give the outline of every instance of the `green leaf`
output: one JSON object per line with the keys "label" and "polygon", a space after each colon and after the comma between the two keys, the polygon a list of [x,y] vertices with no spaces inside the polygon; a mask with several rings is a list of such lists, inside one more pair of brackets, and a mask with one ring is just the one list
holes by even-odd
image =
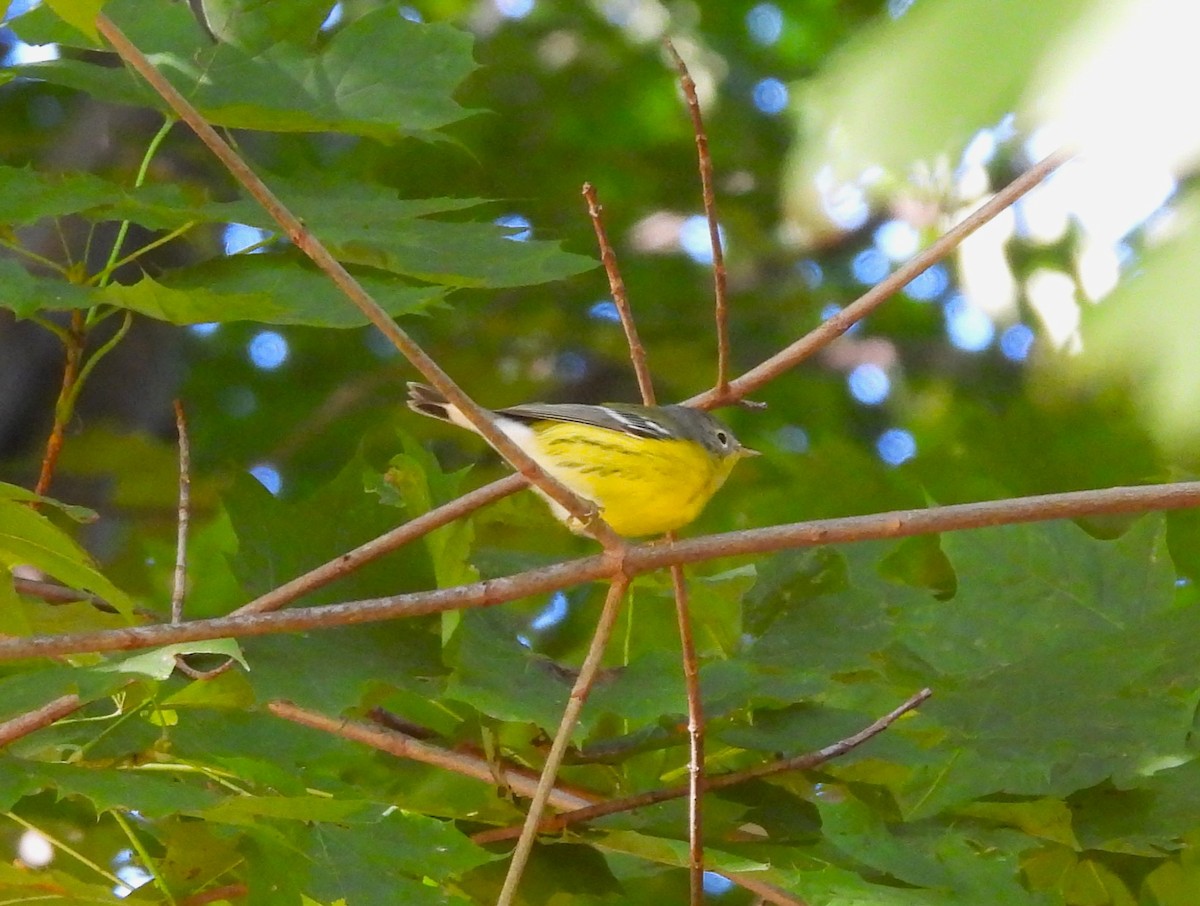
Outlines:
{"label": "green leaf", "polygon": [[1140,403],[1139,413],[1155,437],[1173,450],[1191,451],[1200,435],[1200,369],[1191,340],[1200,330],[1200,278],[1194,265],[1200,250],[1200,231],[1194,224],[1200,209],[1200,198],[1193,194],[1179,204],[1179,217],[1191,226],[1172,238],[1145,251],[1134,274],[1099,305],[1085,306],[1082,325],[1083,355],[1059,362],[1057,369],[1079,387],[1093,387],[1097,382],[1130,388],[1134,399]]}
{"label": "green leaf", "polygon": [[12,258],[0,259],[0,308],[10,309],[20,318],[28,317],[44,310],[87,309],[98,303],[95,290],[70,283],[63,279],[33,276]]}
{"label": "green leaf", "polygon": [[159,680],[164,680],[170,677],[176,668],[176,657],[194,654],[211,654],[231,659],[250,669],[235,639],[218,639],[201,642],[175,644],[153,649],[94,669],[116,672],[141,674]]}
{"label": "green leaf", "polygon": [[41,790],[53,790],[60,796],[80,796],[88,800],[97,812],[113,809],[134,810],[151,819],[182,812],[193,813],[201,812],[218,802],[218,794],[195,783],[154,775],[143,770],[87,767],[62,764],[36,762],[8,757],[0,757],[0,792],[0,799],[10,799],[12,790],[21,790],[21,795],[28,795]]}
{"label": "green leaf", "polygon": [[570,690],[571,681],[547,659],[532,653],[517,639],[523,628],[520,623],[498,608],[462,612],[460,623],[445,653],[446,662],[454,667],[445,691],[446,697],[466,703],[498,720],[530,722],[545,728],[557,725]]}
{"label": "green leaf", "polygon": [[278,42],[284,41],[308,46],[316,42],[320,27],[330,13],[330,0],[204,0],[203,9],[205,18],[210,29],[219,41],[235,45],[251,52],[264,49]]}
{"label": "green leaf", "polygon": [[[292,255],[253,255],[217,259],[195,267],[173,271],[162,283],[148,276],[129,286],[114,284],[98,292],[92,303],[105,302],[174,324],[221,323],[240,321],[345,328],[360,327],[368,320],[322,272]],[[356,276],[363,288],[393,316],[425,311],[443,298],[440,289],[416,288],[382,273],[360,273]]]}
{"label": "green leaf", "polygon": [[[789,179],[797,196],[822,163],[831,162],[839,180],[853,179],[869,167],[881,166],[901,178],[919,161],[933,162],[938,155],[955,157],[977,129],[997,122],[1018,104],[1027,76],[1049,52],[1045,35],[1061,35],[1079,23],[1089,6],[1086,0],[1066,0],[1052,5],[1026,0],[1000,8],[984,0],[941,0],[914,7],[898,20],[883,19],[865,29],[802,88],[799,103],[804,134],[796,144]],[[947,46],[976,48],[972,54],[946,54]],[[879,59],[887,59],[888,66],[876,65]]]}
{"label": "green leaf", "polygon": [[53,498],[40,495],[23,487],[6,483],[0,481],[0,499],[17,501],[52,506],[75,521],[84,524],[95,522],[99,517],[95,510],[86,507],[64,503]]}
{"label": "green leaf", "polygon": [[83,34],[94,44],[100,44],[99,35],[96,26],[96,20],[107,0],[46,0],[46,5],[52,9],[59,17]]}
{"label": "green leaf", "polygon": [[319,858],[315,870],[313,893],[326,899],[344,898],[350,902],[379,903],[447,904],[467,901],[435,886],[422,885],[421,881],[444,882],[470,869],[499,858],[472,843],[450,823],[390,809],[377,823],[365,827],[343,828],[323,825],[318,832],[321,841]]}
{"label": "green leaf", "polygon": [[[106,13],[214,126],[284,132],[336,131],[388,140],[406,133],[420,135],[458,121],[469,114],[450,97],[460,82],[474,70],[470,36],[447,25],[411,23],[388,7],[371,11],[337,29],[320,47],[303,47],[285,40],[257,50],[207,41],[186,6],[131,0],[113,0]],[[163,101],[130,72],[68,58],[18,67],[23,74],[89,93],[102,100],[165,110]],[[24,41],[79,45],[72,35],[35,10],[11,23]]]}
{"label": "green leaf", "polygon": [[60,529],[41,514],[14,500],[0,498],[0,563],[8,567],[31,566],[48,574],[69,587],[98,595],[128,617],[132,611],[133,601],[98,570],[90,556]]}

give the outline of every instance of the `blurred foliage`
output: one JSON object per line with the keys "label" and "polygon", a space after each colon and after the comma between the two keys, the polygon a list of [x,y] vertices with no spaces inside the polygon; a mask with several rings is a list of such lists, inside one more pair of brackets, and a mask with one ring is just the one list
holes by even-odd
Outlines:
{"label": "blurred foliage", "polygon": [[[1044,149],[1047,111],[1082,110],[1078,73],[1097,71],[1085,38],[1160,12],[1156,3],[1019,3],[1024,15],[978,1],[659,4],[656,0],[537,3],[510,19],[491,0],[351,1],[295,1],[202,3],[215,43],[181,2],[113,0],[104,7],[400,321],[480,402],[631,399],[635,391],[579,190],[596,185],[662,399],[686,398],[712,381],[711,270],[680,239],[701,207],[690,126],[658,39],[669,32],[699,84],[728,252],[735,368],[750,368],[895,267],[888,231],[923,245]],[[398,403],[411,370],[313,270],[180,125],[161,136],[161,104],[81,30],[95,4],[60,1],[13,19],[3,41],[57,42],[59,59],[10,66],[0,93],[0,561],[105,597],[119,612],[47,603],[0,582],[4,634],[86,631],[168,616],[175,541],[175,439],[157,401],[180,395],[190,413],[194,491],[187,617],[225,615],[254,596],[504,472],[478,440],[412,415]],[[1183,513],[1116,522],[1025,526],[707,564],[690,570],[713,774],[815,749],[850,734],[927,684],[935,698],[879,738],[820,770],[753,781],[706,797],[708,868],[770,882],[811,903],[1192,906],[1200,897],[1196,756],[1197,518]],[[84,902],[155,873],[130,899],[176,903],[224,889],[232,902],[492,903],[506,850],[472,844],[473,831],[520,822],[524,803],[506,791],[277,720],[264,707],[273,698],[356,718],[380,708],[428,729],[437,744],[537,768],[600,608],[603,589],[586,586],[481,612],[188,647],[190,659],[237,658],[235,668],[207,681],[170,673],[176,651],[0,664],[0,720],[73,692],[83,708],[0,754],[0,809],[74,847],[42,870],[4,860],[0,891]],[[768,408],[726,412],[738,435],[766,455],[740,466],[690,534],[916,506],[1160,480],[1196,468],[1194,197],[1185,193],[1105,234],[1095,213],[1119,208],[1121,179],[1087,211],[1068,207],[1056,231],[1035,228],[1050,201],[1085,180],[1066,172],[832,346],[755,394]],[[686,776],[682,681],[667,582],[648,575],[635,582],[562,779],[605,798],[676,783]],[[522,903],[683,902],[686,810],[678,801],[609,818],[537,847]],[[512,573],[589,550],[527,493],[501,501],[304,599],[305,605],[388,595]],[[128,311],[135,325],[85,380],[49,498],[29,508],[68,338],[93,356]],[[1142,116],[1137,141],[1156,144],[1170,193],[1189,178],[1189,132]],[[1167,53],[1154,85],[1129,75],[1138,100],[1177,90]],[[1098,247],[1113,260],[1114,286],[1096,292],[1089,267]],[[1044,305],[1035,278],[1053,271],[1071,304]],[[226,254],[227,224],[240,224],[255,254]],[[886,392],[868,402],[856,380],[884,374]],[[760,110],[780,88],[792,92],[789,113]],[[713,902],[749,903],[749,895],[714,884]],[[1069,137],[1096,140],[1081,115]],[[0,824],[14,850],[21,823]]]}

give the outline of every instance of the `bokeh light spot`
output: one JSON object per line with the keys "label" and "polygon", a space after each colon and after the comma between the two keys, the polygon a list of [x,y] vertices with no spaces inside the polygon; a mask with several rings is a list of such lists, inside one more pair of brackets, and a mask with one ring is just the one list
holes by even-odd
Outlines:
{"label": "bokeh light spot", "polygon": [[768,46],[775,44],[781,38],[783,25],[783,14],[777,5],[773,3],[759,3],[746,14],[746,26],[753,40],[761,45]]}
{"label": "bokeh light spot", "polygon": [[890,393],[891,387],[890,380],[886,372],[879,366],[873,363],[863,363],[856,366],[849,374],[847,380],[848,386],[852,396],[858,401],[866,405],[877,405],[886,400]]}
{"label": "bokeh light spot", "polygon": [[247,349],[251,361],[257,368],[268,371],[278,369],[287,359],[290,351],[288,342],[281,334],[272,330],[263,330],[256,334],[249,343]]}
{"label": "bokeh light spot", "polygon": [[761,112],[770,115],[777,115],[781,113],[787,108],[789,93],[786,85],[780,79],[770,77],[757,81],[752,90],[752,98],[754,106]]}
{"label": "bokeh light spot", "polygon": [[881,459],[889,465],[897,466],[911,459],[916,455],[917,449],[915,439],[910,432],[899,428],[892,428],[883,432],[876,441],[876,449]]}
{"label": "bokeh light spot", "polygon": [[273,496],[277,496],[282,488],[282,477],[278,469],[270,463],[259,463],[249,469],[250,474],[264,486]]}
{"label": "bokeh light spot", "polygon": [[1035,338],[1034,331],[1028,326],[1024,324],[1014,324],[1007,328],[1001,335],[999,344],[1002,354],[1012,362],[1022,362],[1026,360],[1032,348]]}

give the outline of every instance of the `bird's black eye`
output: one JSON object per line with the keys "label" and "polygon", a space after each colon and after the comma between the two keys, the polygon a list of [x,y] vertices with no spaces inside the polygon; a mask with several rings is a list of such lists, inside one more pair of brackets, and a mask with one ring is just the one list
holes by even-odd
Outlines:
{"label": "bird's black eye", "polygon": [[723,431],[718,431],[716,435],[719,442],[723,446],[727,446],[729,442],[729,438],[727,433]]}

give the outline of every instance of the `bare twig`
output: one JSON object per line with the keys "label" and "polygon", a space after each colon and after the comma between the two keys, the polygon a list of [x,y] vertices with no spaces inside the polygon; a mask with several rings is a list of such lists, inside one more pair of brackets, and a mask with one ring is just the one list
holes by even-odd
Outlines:
{"label": "bare twig", "polygon": [[[681,644],[681,659],[684,673],[688,715],[689,759],[689,774],[692,785],[692,795],[689,801],[689,881],[691,906],[700,906],[703,899],[703,849],[702,806],[704,751],[703,736],[703,713],[698,676],[699,670],[691,626],[686,582],[682,567],[673,564],[671,572]],[[655,405],[655,393],[645,354],[619,272],[615,253],[608,241],[600,215],[601,209],[592,185],[586,182],[583,189],[620,319],[625,332],[632,362],[644,405]],[[677,537],[674,532],[667,534],[668,541],[675,541]]]}
{"label": "bare twig", "polygon": [[671,544],[631,545],[619,561],[606,553],[450,588],[271,613],[252,613],[186,622],[178,625],[158,625],[0,640],[0,661],[74,653],[137,649],[181,642],[230,637],[240,637],[325,628],[487,606],[612,576],[618,570],[631,577],[670,566],[730,557],[838,543],[899,538],[941,532],[1052,520],[1200,507],[1200,481],[1167,484],[1082,491],[802,522],[687,539]]}
{"label": "bare twig", "polygon": [[[359,721],[330,717],[298,706],[290,702],[278,700],[267,704],[271,713],[284,719],[369,746],[396,756],[424,763],[490,784],[496,780],[496,770],[487,760],[461,752],[448,750],[414,738],[399,731]],[[536,778],[512,766],[500,766],[499,779],[518,795],[529,798],[535,795],[537,785]],[[587,797],[555,787],[549,794],[549,803],[558,809],[577,809],[593,803],[596,797]]]}
{"label": "bare twig", "polygon": [[749,872],[742,873],[731,873],[723,876],[739,886],[757,895],[759,903],[768,904],[775,906],[809,906],[809,903],[755,877]]}
{"label": "bare twig", "polygon": [[615,253],[608,239],[601,216],[603,209],[597,199],[595,188],[591,183],[584,183],[582,193],[587,203],[588,212],[594,228],[601,257],[608,279],[612,296],[625,332],[631,359],[644,405],[655,405],[656,397],[646,360],[645,350],[639,338],[617,262]]}
{"label": "bare twig", "polygon": [[275,588],[234,611],[235,615],[267,612],[275,610],[356,570],[365,564],[471,512],[527,486],[524,476],[513,474],[463,495],[444,505],[429,511],[390,531],[298,577]]}
{"label": "bare twig", "polygon": [[715,388],[685,400],[686,404],[708,409],[735,403],[796,365],[847,331],[920,274],[945,257],[965,239],[1037,185],[1072,156],[1064,151],[1050,155],[1021,174],[986,202],[846,308],[822,322],[818,327],[731,382],[724,393]]}
{"label": "bare twig", "polygon": [[[815,751],[759,765],[749,769],[707,778],[705,791],[710,792],[731,787],[749,780],[791,771],[809,770],[843,755],[884,731],[905,714],[915,709],[931,697],[932,691],[926,687],[893,710],[852,735]],[[557,832],[568,826],[684,797],[690,795],[690,783],[650,791],[619,799],[610,800],[545,819],[539,830],[543,833]],[[484,831],[474,835],[472,839],[481,844],[496,842],[516,837],[520,830],[515,826]]]}
{"label": "bare twig", "polygon": [[12,579],[15,590],[20,594],[39,599],[52,604],[63,604],[79,602],[87,602],[99,610],[110,613],[119,613],[117,609],[107,602],[92,593],[70,588],[55,582],[13,575]]}
{"label": "bare twig", "polygon": [[626,544],[598,515],[595,508],[548,475],[518,446],[495,426],[491,415],[466,395],[449,376],[374,300],[330,252],[276,196],[217,132],[106,15],[99,14],[95,26],[125,62],[145,79],[273,219],[278,222],[294,245],[307,255],[414,366],[436,390],[457,407],[479,432],[516,470],[574,517],[618,559]]}
{"label": "bare twig", "polygon": [[712,250],[715,308],[715,319],[718,361],[714,392],[722,397],[727,393],[729,369],[730,349],[728,329],[727,278],[719,224],[716,209],[712,161],[695,84],[684,62],[669,38],[664,38],[664,45],[677,71],[692,122],[697,149],[703,201]]}
{"label": "bare twig", "polygon": [[497,906],[511,906],[522,875],[537,835],[545,805],[553,788],[562,759],[600,665],[606,645],[620,611],[620,606],[631,577],[624,573],[619,573],[612,579],[601,615],[589,648],[569,697],[530,806],[497,902]]}
{"label": "bare twig", "polygon": [[[682,660],[688,709],[689,771],[688,795],[689,805],[689,861],[690,895],[692,906],[700,906],[704,897],[703,883],[704,867],[703,832],[703,796],[706,788],[704,769],[704,716],[699,677],[698,661],[692,627],[687,586],[682,565],[675,564],[670,567],[682,653]],[[673,533],[669,537],[672,542],[676,540]]]}
{"label": "bare twig", "polygon": [[171,601],[171,619],[174,624],[182,621],[183,605],[186,592],[187,551],[188,529],[190,514],[190,447],[188,438],[186,416],[181,402],[177,399],[174,404],[179,450],[179,489],[177,523],[177,549]]}
{"label": "bare twig", "polygon": [[76,694],[68,694],[55,699],[38,709],[25,713],[0,724],[0,749],[14,741],[49,725],[78,709],[83,702]]}

